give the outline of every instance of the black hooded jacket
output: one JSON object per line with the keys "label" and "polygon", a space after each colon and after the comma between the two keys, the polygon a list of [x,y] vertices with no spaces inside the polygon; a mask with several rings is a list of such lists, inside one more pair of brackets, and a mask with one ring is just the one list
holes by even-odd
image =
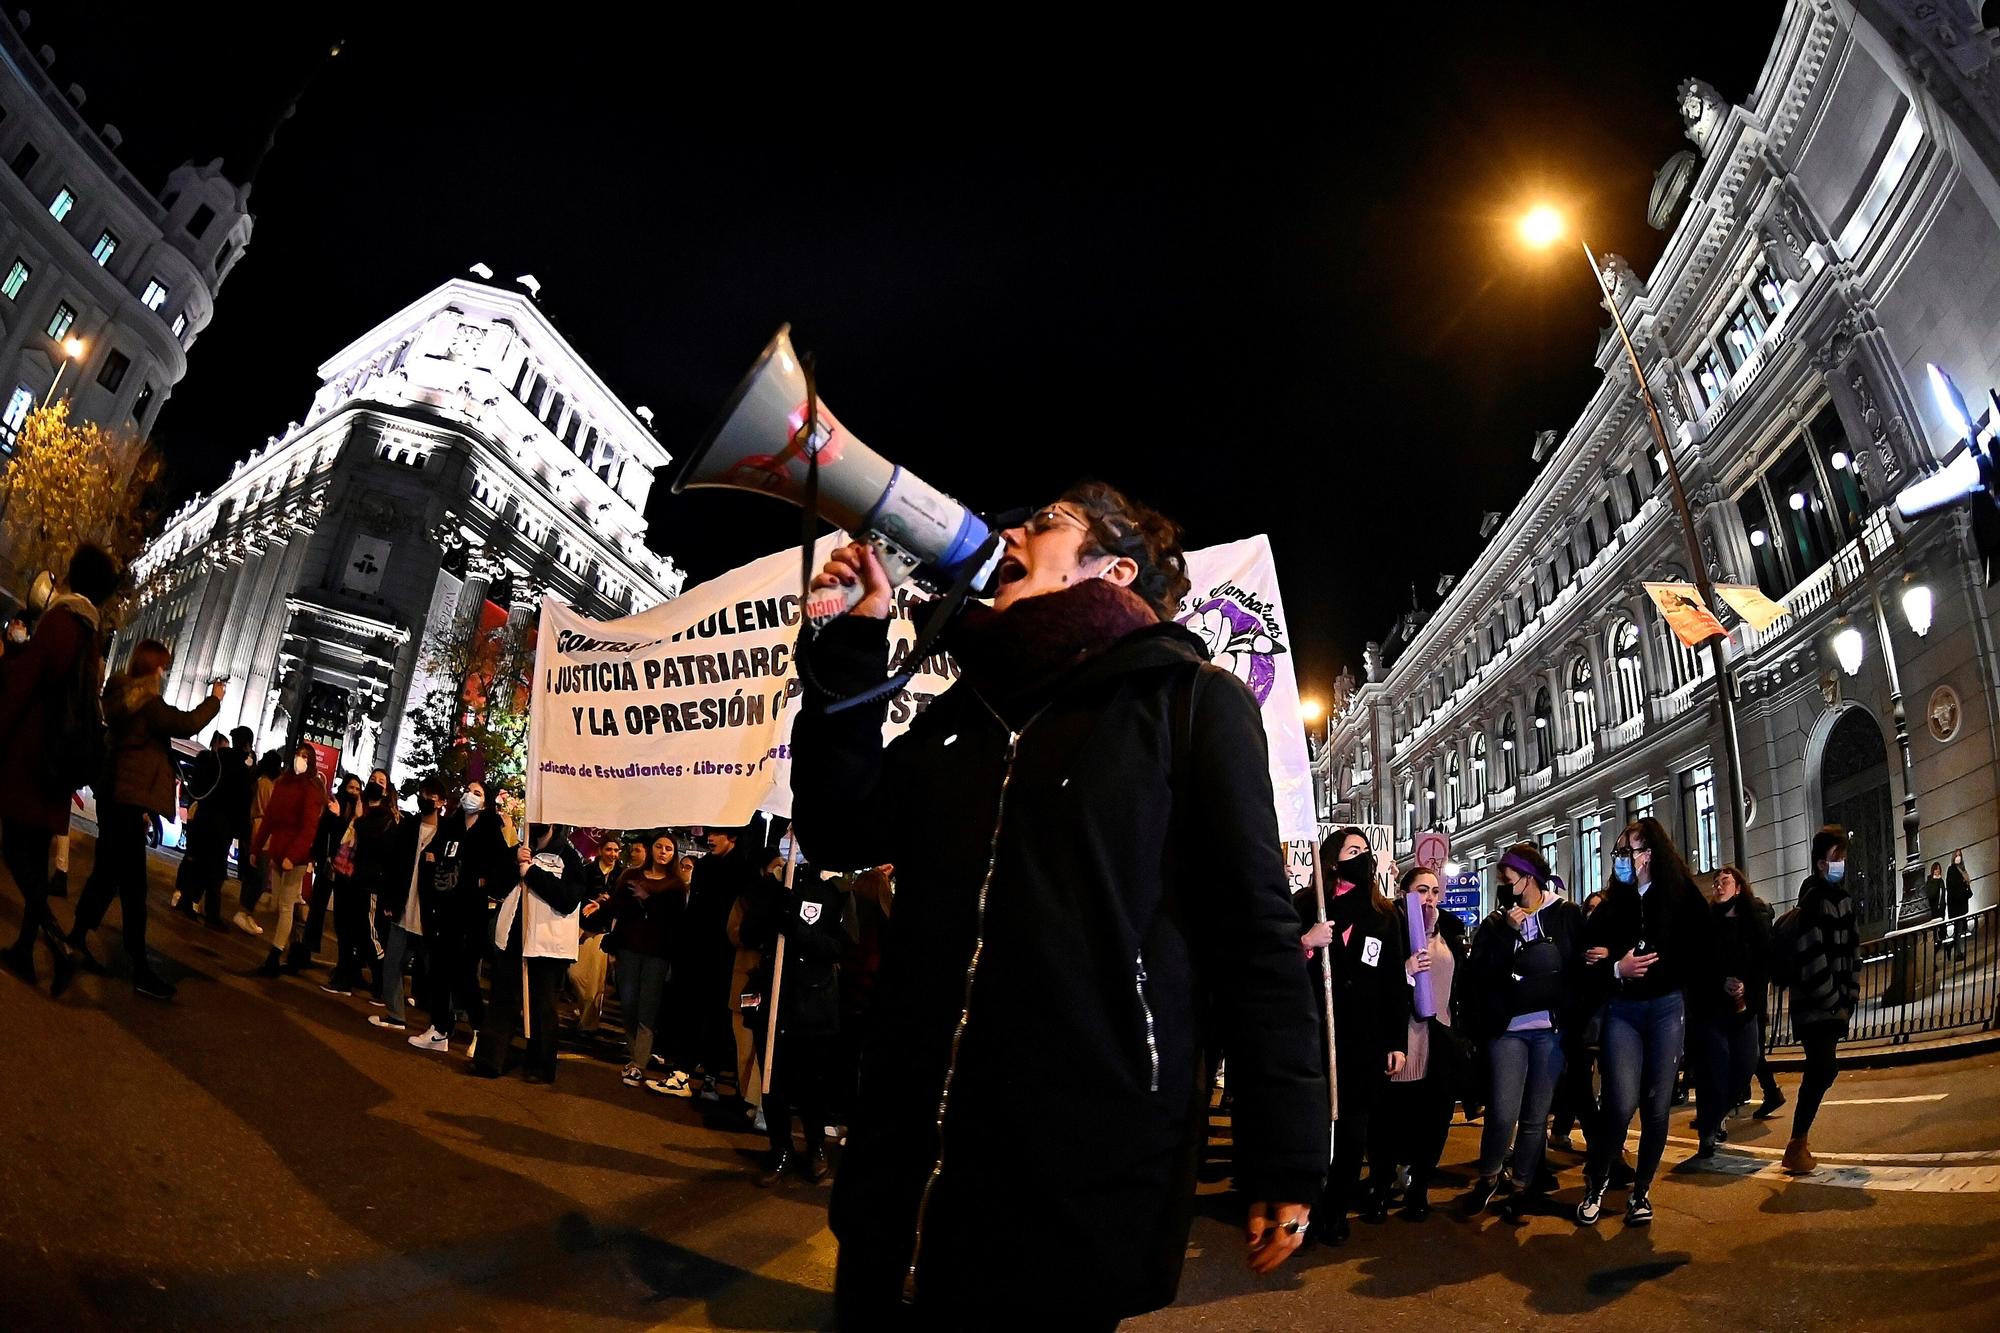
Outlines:
{"label": "black hooded jacket", "polygon": [[[888,622],[843,616],[806,643],[808,688],[794,738],[794,818],[803,849],[820,865],[843,870],[895,863],[899,888],[862,1065],[863,1077],[830,1216],[843,1248],[843,1281],[899,1284],[916,1250],[918,1305],[946,1320],[1051,1305],[1073,1315],[1131,1315],[1172,1301],[1188,1238],[1216,1036],[1228,1054],[1238,1186],[1254,1199],[1313,1201],[1326,1163],[1327,1097],[1276,824],[1263,725],[1255,698],[1234,678],[1204,665],[1199,639],[1173,624],[1136,629],[1035,690],[998,701],[1011,725],[965,679],[936,698],[886,750],[880,738],[887,701],[828,714],[821,689],[846,694],[883,679]],[[1176,733],[1186,737],[1180,798],[1170,773]],[[915,1244],[921,1195],[938,1161],[919,1248]],[[1191,724],[1174,722],[1174,702],[1193,699]]]}

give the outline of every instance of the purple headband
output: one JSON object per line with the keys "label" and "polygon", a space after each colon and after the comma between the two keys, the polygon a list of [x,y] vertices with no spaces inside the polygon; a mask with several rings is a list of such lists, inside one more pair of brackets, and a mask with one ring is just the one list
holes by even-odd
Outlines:
{"label": "purple headband", "polygon": [[1539,869],[1518,854],[1510,852],[1502,856],[1501,867],[1514,869],[1517,874],[1535,879],[1560,892],[1566,891],[1561,878],[1551,873],[1545,877]]}

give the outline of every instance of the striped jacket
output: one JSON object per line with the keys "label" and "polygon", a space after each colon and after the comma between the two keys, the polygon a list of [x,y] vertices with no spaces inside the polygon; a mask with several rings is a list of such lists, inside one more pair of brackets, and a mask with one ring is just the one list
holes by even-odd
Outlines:
{"label": "striped jacket", "polygon": [[1793,1026],[1848,1022],[1859,998],[1858,941],[1852,898],[1845,890],[1814,875],[1803,881],[1797,898],[1802,920],[1796,943],[1798,980],[1793,987]]}

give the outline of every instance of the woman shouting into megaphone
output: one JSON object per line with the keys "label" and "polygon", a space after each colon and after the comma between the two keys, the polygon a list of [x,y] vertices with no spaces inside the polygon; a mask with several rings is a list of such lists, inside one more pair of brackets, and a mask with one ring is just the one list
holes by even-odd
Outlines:
{"label": "woman shouting into megaphone", "polygon": [[838,1241],[837,1302],[842,1329],[1028,1327],[1058,1314],[1064,1327],[1103,1327],[1173,1301],[1188,1238],[1214,1059],[1226,1049],[1234,1103],[1235,1179],[1247,1198],[1246,1250],[1253,1270],[1270,1273],[1302,1243],[1326,1162],[1326,1096],[1311,994],[1301,971],[1257,702],[1235,678],[1207,665],[1199,638],[1170,621],[1189,584],[1175,524],[1105,485],[1080,486],[1006,531],[994,605],[969,608],[942,640],[962,675],[890,745],[880,738],[887,701],[831,713],[826,704],[880,679],[889,647],[890,584],[871,547],[835,551],[814,587],[859,586],[861,600],[806,643],[809,687],[794,737],[794,813],[802,847],[823,867],[898,866],[898,896],[863,1052],[861,1088],[830,1211]]}

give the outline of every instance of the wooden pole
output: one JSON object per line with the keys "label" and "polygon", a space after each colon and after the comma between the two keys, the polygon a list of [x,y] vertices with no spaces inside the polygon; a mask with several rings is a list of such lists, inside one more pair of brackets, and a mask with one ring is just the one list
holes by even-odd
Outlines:
{"label": "wooden pole", "polygon": [[[778,1025],[778,1007],[785,953],[785,935],[781,930],[776,939],[776,955],[766,1013],[767,1028],[763,1060],[762,1081],[762,1092],[767,1098],[771,1092],[776,1033]],[[788,832],[789,844],[785,869],[784,885],[789,903],[797,864],[797,841],[795,832]]]}
{"label": "wooden pole", "polygon": [[[1336,1046],[1333,994],[1330,957],[1332,947],[1331,943],[1320,950],[1319,956],[1325,1035],[1330,1121],[1338,1121]],[[1315,900],[1316,921],[1326,924],[1328,917],[1321,868],[1320,844],[1316,838],[1311,845],[1312,880]]]}

